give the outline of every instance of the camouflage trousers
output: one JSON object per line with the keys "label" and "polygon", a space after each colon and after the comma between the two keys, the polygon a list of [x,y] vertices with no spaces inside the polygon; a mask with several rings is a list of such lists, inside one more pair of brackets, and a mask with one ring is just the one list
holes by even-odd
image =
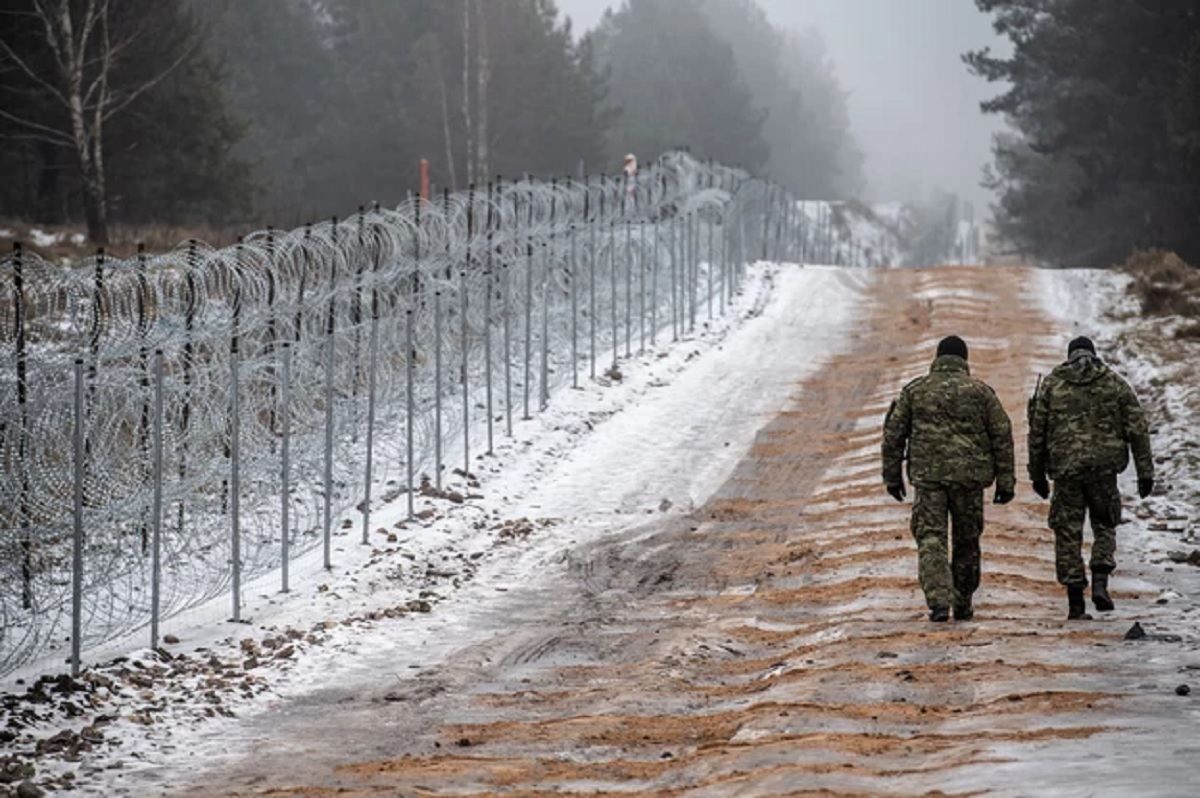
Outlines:
{"label": "camouflage trousers", "polygon": [[[931,608],[968,604],[980,581],[980,538],[983,527],[983,488],[978,486],[943,484],[914,485],[915,495],[911,518],[911,529],[918,547],[918,574],[927,604]],[[948,537],[948,521],[953,523]]]}
{"label": "camouflage trousers", "polygon": [[1090,518],[1093,537],[1090,561],[1092,574],[1108,574],[1115,568],[1116,526],[1119,522],[1121,509],[1120,496],[1116,474],[1055,480],[1048,523],[1055,534],[1056,574],[1059,584],[1084,587],[1088,582],[1082,555],[1083,535],[1085,516]]}

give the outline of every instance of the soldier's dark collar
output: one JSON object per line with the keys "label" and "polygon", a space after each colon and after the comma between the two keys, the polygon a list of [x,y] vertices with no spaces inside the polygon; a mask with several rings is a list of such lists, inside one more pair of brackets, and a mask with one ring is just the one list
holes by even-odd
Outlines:
{"label": "soldier's dark collar", "polygon": [[966,360],[956,355],[943,355],[937,357],[932,364],[930,372],[959,372],[970,373],[969,366]]}

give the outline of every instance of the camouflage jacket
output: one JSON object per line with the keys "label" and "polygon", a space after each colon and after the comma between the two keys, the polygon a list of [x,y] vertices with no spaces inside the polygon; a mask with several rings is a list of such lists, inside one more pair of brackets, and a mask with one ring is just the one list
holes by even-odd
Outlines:
{"label": "camouflage jacket", "polygon": [[1057,478],[1120,473],[1128,466],[1131,447],[1139,478],[1153,478],[1153,463],[1147,421],[1134,391],[1123,379],[1087,350],[1076,349],[1069,361],[1057,367],[1042,383],[1032,403],[1028,441],[1029,459],[1028,471],[1031,479]]}
{"label": "camouflage jacket", "polygon": [[999,489],[1014,489],[1014,450],[1010,420],[992,388],[982,381],[971,377],[966,361],[956,356],[941,356],[934,361],[929,374],[908,384],[893,403],[885,419],[882,449],[884,483],[901,483],[902,465],[907,449],[909,479],[914,483],[946,483],[984,487],[995,481]]}

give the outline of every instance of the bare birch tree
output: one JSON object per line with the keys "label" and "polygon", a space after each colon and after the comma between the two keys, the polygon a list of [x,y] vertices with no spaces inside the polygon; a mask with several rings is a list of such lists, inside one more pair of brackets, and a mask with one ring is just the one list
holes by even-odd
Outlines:
{"label": "bare birch tree", "polygon": [[476,172],[481,182],[486,180],[490,173],[488,91],[491,75],[488,34],[488,18],[483,6],[482,0],[473,0],[476,6],[478,34],[476,68],[476,90],[475,94],[477,106],[475,134],[475,150]]}
{"label": "bare birch tree", "polygon": [[29,118],[0,108],[0,116],[25,131],[28,137],[73,151],[84,189],[84,206],[89,238],[95,245],[108,243],[108,203],[105,172],[104,128],[106,123],[163,80],[194,53],[202,37],[194,35],[170,62],[153,74],[124,86],[113,71],[150,32],[145,24],[130,24],[117,33],[112,22],[112,0],[32,0],[32,11],[51,56],[51,70],[40,70],[20,55],[26,49],[0,39],[0,58],[14,66],[17,73],[64,111],[61,123]]}

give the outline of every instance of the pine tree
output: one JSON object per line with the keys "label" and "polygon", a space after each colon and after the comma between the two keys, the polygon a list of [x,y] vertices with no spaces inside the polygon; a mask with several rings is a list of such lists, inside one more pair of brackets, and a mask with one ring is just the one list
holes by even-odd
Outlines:
{"label": "pine tree", "polygon": [[986,79],[1009,83],[1012,87],[983,106],[984,111],[1006,115],[1019,135],[998,138],[995,145],[996,164],[989,183],[1001,191],[997,214],[1001,229],[1016,247],[1044,260],[1067,265],[1102,265],[1123,260],[1131,249],[1152,246],[1171,247],[1192,260],[1200,259],[1200,188],[1195,170],[1189,168],[1189,143],[1195,140],[1193,55],[1200,30],[1200,10],[1191,2],[1117,2],[1113,0],[976,0],[982,10],[995,15],[995,30],[1014,41],[1011,58],[996,58],[987,49],[964,56],[972,71]]}
{"label": "pine tree", "polygon": [[772,177],[801,196],[825,199],[851,196],[862,185],[861,158],[850,131],[845,95],[839,85],[818,32],[786,33],[775,28],[756,0],[701,0],[700,5],[713,31],[728,44],[757,106],[768,111],[762,132],[770,153],[765,167]]}
{"label": "pine tree", "polygon": [[756,105],[729,46],[713,31],[696,0],[628,0],[617,12],[608,11],[596,30],[589,34],[599,64],[609,72],[609,98],[620,111],[609,135],[608,148],[610,162],[617,163],[624,152],[653,156],[678,146],[690,146],[695,154],[756,170],[765,166],[770,154],[762,133],[767,111]]}

